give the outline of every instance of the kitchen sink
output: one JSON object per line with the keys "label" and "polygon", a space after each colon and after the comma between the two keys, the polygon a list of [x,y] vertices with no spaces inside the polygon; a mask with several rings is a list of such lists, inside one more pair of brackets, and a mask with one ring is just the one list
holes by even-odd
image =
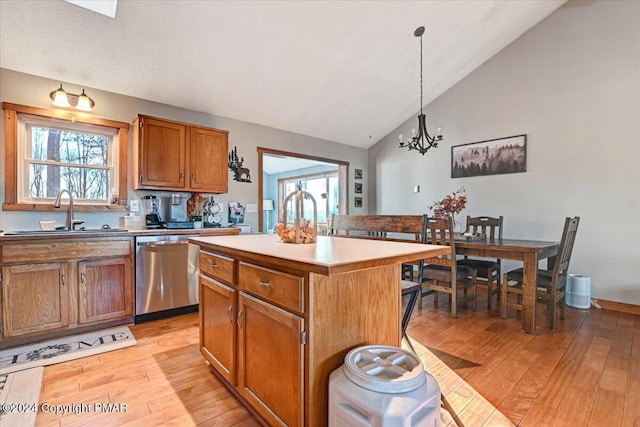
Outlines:
{"label": "kitchen sink", "polygon": [[128,230],[116,228],[105,229],[101,228],[87,228],[89,229],[65,230],[29,230],[7,231],[3,234],[6,236],[13,235],[60,235],[76,234],[91,233],[114,232],[123,232]]}

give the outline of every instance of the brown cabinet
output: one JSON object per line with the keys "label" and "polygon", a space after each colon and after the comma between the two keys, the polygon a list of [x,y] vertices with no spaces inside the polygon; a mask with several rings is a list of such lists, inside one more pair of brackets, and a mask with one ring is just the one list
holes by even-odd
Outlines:
{"label": "brown cabinet", "polygon": [[2,268],[2,314],[3,336],[8,337],[16,337],[31,333],[44,332],[55,329],[64,328],[69,325],[68,301],[69,297],[67,284],[69,267],[68,263],[46,263],[44,264],[16,265]]}
{"label": "brown cabinet", "polygon": [[18,340],[19,344],[73,333],[77,329],[89,330],[130,321],[133,315],[133,266],[132,261],[133,241],[131,237],[102,238],[98,241],[88,237],[71,239],[35,239],[2,243],[0,249],[2,268],[2,332],[0,339],[3,348]]}
{"label": "brown cabinet", "polygon": [[293,275],[244,262],[240,263],[233,258],[216,253],[200,251],[200,342],[201,352],[219,375],[223,378],[271,425],[304,426],[304,346],[306,338],[304,318],[297,314],[303,311],[302,296],[303,278]]}
{"label": "brown cabinet", "polygon": [[236,385],[236,334],[235,327],[236,305],[236,290],[218,281],[201,275],[200,280],[200,310],[200,342],[201,352],[210,364],[232,385]]}
{"label": "brown cabinet", "polygon": [[84,324],[121,318],[133,315],[133,291],[131,257],[121,257],[117,258],[97,259],[78,262],[79,286],[79,323]]}
{"label": "brown cabinet", "polygon": [[134,121],[134,130],[133,134],[134,148],[133,163],[134,189],[156,189],[220,193],[227,192],[228,184],[227,159],[228,151],[228,131],[198,126],[148,116],[140,115]]}
{"label": "brown cabinet", "polygon": [[304,402],[304,347],[303,342],[304,320],[299,317],[243,292],[239,292],[238,337],[238,391],[270,425],[304,426],[303,414]]}

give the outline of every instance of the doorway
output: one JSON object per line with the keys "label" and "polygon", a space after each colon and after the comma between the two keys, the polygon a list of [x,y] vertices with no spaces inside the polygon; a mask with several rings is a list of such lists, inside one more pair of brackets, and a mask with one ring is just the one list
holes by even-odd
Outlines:
{"label": "doorway", "polygon": [[319,231],[325,228],[332,214],[348,214],[348,162],[320,157],[258,147],[258,211],[262,213],[258,218],[258,228],[260,232],[271,230],[283,217],[284,210],[282,202],[296,182],[302,182],[305,190],[313,194],[318,206],[318,227]]}

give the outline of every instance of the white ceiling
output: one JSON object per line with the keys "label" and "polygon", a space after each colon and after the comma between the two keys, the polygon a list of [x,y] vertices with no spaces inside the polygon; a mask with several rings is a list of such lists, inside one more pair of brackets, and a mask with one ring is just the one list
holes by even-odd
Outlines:
{"label": "white ceiling", "polygon": [[119,0],[115,20],[61,0],[0,0],[0,67],[225,117],[237,119],[364,148],[383,138],[419,110],[419,39],[412,34],[419,25],[427,28],[424,38],[424,106],[430,102],[563,4],[566,0],[352,1],[163,1]]}

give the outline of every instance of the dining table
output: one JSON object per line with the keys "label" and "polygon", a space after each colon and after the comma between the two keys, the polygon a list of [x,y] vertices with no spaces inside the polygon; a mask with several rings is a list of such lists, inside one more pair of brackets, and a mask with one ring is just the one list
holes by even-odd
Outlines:
{"label": "dining table", "polygon": [[[536,327],[536,282],[539,260],[547,259],[547,268],[551,270],[555,263],[555,259],[559,249],[559,242],[511,239],[493,239],[487,238],[478,240],[455,240],[455,250],[457,255],[461,255],[521,261],[523,265],[523,292],[521,326],[524,332],[534,334]],[[508,285],[503,282],[503,286]]]}

